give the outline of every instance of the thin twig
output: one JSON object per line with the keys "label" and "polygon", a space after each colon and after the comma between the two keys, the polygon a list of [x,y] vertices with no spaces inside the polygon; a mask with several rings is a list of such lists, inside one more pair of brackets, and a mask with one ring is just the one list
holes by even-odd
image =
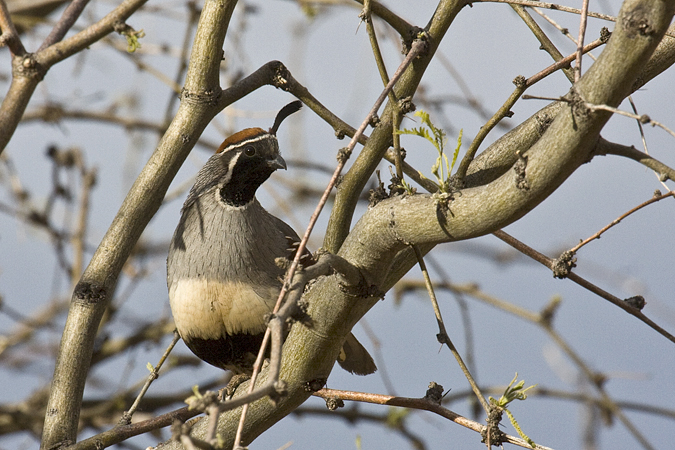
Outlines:
{"label": "thin twig", "polygon": [[581,76],[582,59],[583,51],[583,45],[585,37],[586,27],[587,23],[588,11],[589,0],[583,0],[580,21],[579,31],[579,35],[577,43],[577,53],[576,64],[574,68],[574,83],[578,82]]}
{"label": "thin twig", "polygon": [[[638,119],[636,123],[638,127],[645,155],[649,155],[647,143],[642,122]],[[666,190],[670,190],[666,184],[662,174],[658,171],[654,171],[655,175],[661,184]],[[637,108],[633,100],[632,96],[628,96],[628,100],[630,104],[634,114],[638,114]]]}
{"label": "thin twig", "polygon": [[[534,84],[549,75],[563,68],[567,67],[578,58],[578,53],[575,52],[560,60],[527,79],[525,84],[528,87]],[[606,43],[606,39],[600,38],[583,47],[582,52],[584,54]]]}
{"label": "thin twig", "polygon": [[[409,42],[412,38],[415,27],[390,10],[379,2],[375,1],[368,1],[368,7],[371,14],[375,14],[377,16],[393,28],[399,35],[404,42]],[[366,1],[362,0],[356,0],[365,6]]]}
{"label": "thin twig", "polygon": [[180,336],[176,330],[174,330],[174,337],[157,364],[150,373],[145,383],[131,407],[125,412],[120,420],[120,424],[127,425],[131,422],[132,417],[153,381],[159,377],[159,371],[178,341],[180,340]]}
{"label": "thin twig", "polygon": [[661,123],[651,119],[647,114],[640,115],[621,110],[617,108],[606,105],[586,103],[586,101],[585,106],[593,111],[598,110],[603,110],[607,111],[627,117],[638,120],[643,124],[649,124],[660,127],[672,136],[675,137],[675,132]]}
{"label": "thin twig", "polygon": [[649,155],[636,149],[635,147],[609,142],[601,138],[594,152],[598,155],[606,155],[610,154],[629,158],[647,167],[657,173],[660,181],[663,182],[667,181],[668,179],[675,180],[675,170]]}
{"label": "thin twig", "polygon": [[491,130],[504,118],[512,115],[511,108],[521,96],[527,88],[525,81],[522,77],[517,77],[514,81],[516,88],[500,108],[480,129],[470,145],[461,161],[459,166],[455,174],[455,177],[460,187],[473,160],[478,149]]}
{"label": "thin twig", "polygon": [[439,327],[439,333],[437,337],[440,343],[447,345],[450,350],[456,359],[461,369],[468,381],[471,387],[486,413],[489,413],[490,407],[458,351],[446,331],[432,283],[422,254],[417,245],[411,245],[414,251],[423,274],[425,283],[436,317],[437,323]]}
{"label": "thin twig", "polygon": [[[604,388],[602,381],[606,379],[605,375],[593,371],[580,355],[575,352],[572,348],[557,332],[553,327],[553,317],[560,303],[559,298],[555,298],[538,313],[533,312],[521,307],[491,296],[481,291],[474,285],[457,285],[448,283],[435,286],[455,292],[462,292],[502,310],[541,327],[561,349],[575,364],[594,388],[598,391],[600,398],[590,400],[616,415],[636,439],[646,448],[652,448],[652,446],[622,411],[623,405],[615,401],[609,396]],[[412,288],[422,287],[418,285]]]}
{"label": "thin twig", "polygon": [[647,206],[668,197],[675,197],[675,191],[670,191],[665,194],[656,195],[644,202],[626,212],[601,229],[597,233],[582,241],[576,246],[570,249],[569,252],[576,253],[581,248],[590,242],[596,239],[600,239],[601,235],[630,215]]}
{"label": "thin twig", "polygon": [[53,44],[61,41],[66,34],[73,26],[81,14],[86,5],[88,4],[89,0],[73,0],[68,4],[61,17],[45,40],[43,42],[39,48],[38,53]]}
{"label": "thin twig", "polygon": [[[552,73],[569,66],[569,64],[577,58],[577,54],[575,53],[560,60],[543,70],[527,79],[519,76],[514,81],[516,87],[510,96],[493,116],[482,126],[470,145],[456,172],[455,177],[460,186],[480,146],[489,133],[502,119],[511,115],[511,109],[521,96],[525,99],[533,97],[523,95],[526,89]],[[607,41],[601,38],[584,47],[583,52],[585,53],[598,47]]]}
{"label": "thin twig", "polygon": [[[514,4],[509,4],[530,29],[541,45],[541,49],[545,50],[556,62],[561,60],[563,57],[562,53],[557,49],[553,43],[537,23],[523,6]],[[564,73],[571,82],[574,82],[574,76],[569,67],[563,67],[562,69]]]}
{"label": "thin twig", "polygon": [[6,45],[14,56],[22,56],[27,52],[23,44],[16,28],[11,18],[6,2],[3,0],[0,3],[0,47]]}
{"label": "thin twig", "polygon": [[[341,119],[323,105],[310,93],[308,89],[297,81],[289,71],[285,75],[285,82],[284,87],[289,92],[298,98],[316,114],[333,128],[338,139],[342,139],[345,136],[354,137],[356,130]],[[405,161],[401,161],[402,171],[411,179],[428,191],[433,192],[437,191],[437,186],[432,181],[420,176],[420,172]],[[394,149],[389,148],[383,157],[392,164],[396,164],[397,156]],[[358,142],[363,145],[366,145],[368,137],[362,133]]]}
{"label": "thin twig", "polygon": [[[567,275],[567,278],[634,316],[643,322],[670,341],[675,343],[675,337],[670,333],[654,322],[638,309],[632,306],[627,302],[607,292],[595,285],[591,283],[575,273],[570,271]],[[493,235],[529,257],[552,270],[555,264],[554,260],[539,252],[501,230],[493,232]]]}
{"label": "thin twig", "polygon": [[[381,53],[376,34],[370,13],[371,0],[365,0],[363,9],[359,17],[366,22],[366,28],[375,60],[384,86],[387,86],[389,79],[386,67]],[[400,149],[400,136],[397,131],[401,121],[401,114],[399,108],[394,108],[393,113],[393,144],[394,151],[396,174],[400,181],[403,179],[402,159]],[[392,88],[388,94],[389,100],[392,105],[397,105],[397,100],[396,96]]]}
{"label": "thin twig", "polygon": [[[192,2],[186,2],[185,6],[188,10],[187,24],[181,48],[181,52],[178,58],[178,66],[173,80],[176,85],[180,85],[188,68],[189,51],[192,45],[192,37],[199,18],[199,11],[196,3]],[[168,125],[173,117],[174,113],[174,107],[179,98],[176,94],[170,93],[164,117],[164,124]]]}
{"label": "thin twig", "polygon": [[[529,0],[477,0],[482,3],[501,3],[514,4],[531,7],[537,7],[576,14],[582,14],[582,10],[558,4],[552,3]],[[589,11],[586,16],[600,19],[614,22],[616,21],[616,17],[608,15]]]}
{"label": "thin twig", "polygon": [[90,207],[90,199],[92,189],[96,182],[97,170],[94,168],[88,170],[84,167],[80,167],[82,180],[81,185],[80,203],[79,208],[76,228],[73,234],[72,240],[73,252],[73,260],[71,272],[71,278],[72,284],[74,287],[81,275],[83,270],[86,235],[88,224],[88,218]]}
{"label": "thin twig", "polygon": [[[486,426],[466,418],[444,407],[439,404],[425,398],[416,398],[398,397],[386,395],[338,390],[324,388],[312,394],[315,396],[326,399],[336,399],[407,408],[411,409],[424,410],[435,413],[460,425],[479,433],[483,432],[486,428]],[[519,438],[504,434],[504,441],[512,444],[526,448],[533,448],[530,444]],[[535,450],[550,450],[549,448],[540,445],[536,445]]]}
{"label": "thin twig", "polygon": [[604,375],[594,372],[586,363],[568,344],[558,333],[553,327],[550,321],[546,321],[542,323],[543,327],[551,338],[562,350],[567,356],[575,362],[589,382],[597,390],[606,406],[623,424],[628,430],[642,445],[645,449],[654,450],[654,448],[638,429],[623,412],[620,408],[607,393],[601,382],[605,379]]}

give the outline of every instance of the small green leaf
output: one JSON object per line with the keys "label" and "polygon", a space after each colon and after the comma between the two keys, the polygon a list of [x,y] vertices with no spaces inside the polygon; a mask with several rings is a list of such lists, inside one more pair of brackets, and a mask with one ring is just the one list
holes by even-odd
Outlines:
{"label": "small green leaf", "polygon": [[457,159],[461,146],[463,133],[463,129],[460,129],[459,135],[457,141],[457,145],[454,152],[451,166],[450,167],[450,172],[453,169]]}
{"label": "small green leaf", "polygon": [[396,134],[405,134],[418,136],[423,138],[430,142],[437,150],[438,156],[434,164],[430,170],[436,179],[436,184],[441,192],[447,193],[449,189],[449,181],[452,169],[454,166],[461,143],[461,131],[458,140],[458,145],[453,156],[452,164],[450,164],[447,156],[444,152],[444,150],[447,139],[445,132],[441,129],[436,127],[431,121],[429,113],[423,110],[418,110],[414,115],[420,118],[423,126],[417,128],[396,130]]}
{"label": "small green leaf", "polygon": [[192,393],[193,391],[194,396],[200,399],[203,397],[201,393],[200,394],[198,385],[194,385],[192,388]]}
{"label": "small green leaf", "polygon": [[127,25],[126,29],[120,32],[127,40],[127,53],[133,53],[141,47],[140,39],[146,36],[143,29],[136,31],[131,27]]}

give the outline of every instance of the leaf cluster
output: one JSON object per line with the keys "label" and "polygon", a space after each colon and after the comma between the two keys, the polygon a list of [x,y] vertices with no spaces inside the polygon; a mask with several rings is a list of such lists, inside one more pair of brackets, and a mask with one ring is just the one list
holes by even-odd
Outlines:
{"label": "leaf cluster", "polygon": [[[436,184],[440,192],[447,193],[451,191],[450,178],[451,172],[455,165],[461,145],[463,130],[460,130],[456,147],[453,153],[452,162],[450,163],[445,152],[445,146],[447,142],[447,137],[445,132],[440,128],[434,125],[430,118],[429,113],[423,110],[419,110],[414,114],[422,120],[422,126],[410,129],[402,129],[397,131],[397,134],[402,134],[418,136],[423,138],[430,142],[437,150],[438,156],[431,170],[436,179]],[[419,173],[422,178],[426,178],[423,174]]]}

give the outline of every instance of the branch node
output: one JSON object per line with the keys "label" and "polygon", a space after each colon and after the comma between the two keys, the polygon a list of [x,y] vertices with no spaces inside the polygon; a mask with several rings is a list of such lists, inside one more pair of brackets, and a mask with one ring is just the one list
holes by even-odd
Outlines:
{"label": "branch node", "polygon": [[563,279],[568,277],[571,271],[576,265],[577,259],[574,257],[575,253],[568,250],[562,253],[557,259],[553,261],[551,269],[555,278]]}
{"label": "branch node", "polygon": [[80,281],[74,289],[73,297],[77,299],[80,303],[94,304],[105,301],[107,297],[107,293],[104,287],[92,283]]}
{"label": "branch node", "polygon": [[540,312],[540,322],[546,327],[551,327],[556,312],[561,303],[561,297],[556,294],[551,300]]}
{"label": "branch node", "polygon": [[325,385],[328,379],[324,378],[317,378],[311,380],[304,383],[304,390],[307,392],[317,392],[322,389]]}
{"label": "branch node", "polygon": [[345,404],[343,400],[338,398],[325,398],[326,406],[330,411],[334,411],[345,406]]}
{"label": "branch node", "polygon": [[656,31],[654,27],[650,23],[650,21],[642,7],[640,7],[628,12],[622,24],[626,30],[627,34],[631,36],[639,35],[644,36],[648,36],[653,35]]}
{"label": "branch node", "polygon": [[297,310],[292,317],[292,319],[300,323],[306,327],[310,328],[314,326],[313,318],[307,313],[309,305],[307,301],[302,298],[297,301]]}
{"label": "branch node", "polygon": [[272,403],[276,406],[276,405],[280,399],[288,394],[288,387],[286,382],[282,380],[279,380],[274,383],[273,387],[273,391],[269,393],[269,398]]}
{"label": "branch node", "polygon": [[410,30],[407,39],[402,36],[402,54],[407,55],[410,51],[412,47],[413,42],[418,39],[422,36],[425,36],[425,31],[422,27],[413,26]]}
{"label": "branch node", "polygon": [[380,171],[377,169],[376,174],[378,180],[378,184],[376,188],[369,190],[369,203],[368,208],[370,209],[377,205],[381,201],[389,198],[389,194],[388,194],[380,177]]}
{"label": "branch node", "polygon": [[444,344],[450,346],[451,342],[448,336],[445,332],[441,332],[436,335],[437,340],[440,344]]}
{"label": "branch node", "polygon": [[435,404],[439,404],[440,406],[443,396],[444,390],[442,385],[436,383],[435,381],[430,382],[427,390],[425,394],[424,399],[431,402]]}
{"label": "branch node", "polygon": [[171,439],[174,441],[179,442],[181,441],[181,436],[185,435],[189,435],[191,428],[191,424],[185,423],[178,419],[174,419],[174,420],[170,428],[171,434],[172,435]]}
{"label": "branch node", "polygon": [[521,190],[527,191],[530,187],[526,177],[527,155],[521,155],[520,151],[516,151],[518,158],[513,167],[516,174],[516,187]]}
{"label": "branch node", "polygon": [[482,442],[489,442],[491,446],[500,446],[505,440],[505,434],[499,429],[499,425],[502,419],[503,414],[503,410],[501,407],[494,405],[490,405],[487,421],[487,425],[481,432]]}
{"label": "branch node", "polygon": [[[585,121],[589,119],[591,113],[591,109],[586,105],[586,103],[577,90],[573,86],[567,95],[559,99],[570,104],[572,114],[575,120]],[[576,123],[575,128],[576,130]]]}
{"label": "branch node", "polygon": [[642,310],[646,304],[646,301],[643,296],[639,295],[638,295],[636,296],[635,296],[624,299],[624,302],[630,306],[639,310]]}
{"label": "branch node", "polygon": [[46,73],[45,68],[40,64],[38,62],[33,53],[25,53],[22,58],[15,58],[13,64],[12,63],[14,76],[19,76],[31,78],[35,78],[41,81]]}
{"label": "branch node", "polygon": [[350,157],[352,152],[350,151],[348,147],[344,147],[338,150],[337,158],[337,161],[342,164],[344,164],[348,161]]}
{"label": "branch node", "polygon": [[521,88],[522,88],[526,87],[527,81],[527,79],[522,75],[518,75],[513,81],[513,83],[516,87]]}
{"label": "branch node", "polygon": [[288,70],[282,62],[276,60],[276,65],[274,68],[274,74],[271,84],[275,87],[284,91],[288,91],[290,87],[289,84],[289,78],[290,74]]}
{"label": "branch node", "polygon": [[212,88],[201,91],[188,91],[184,87],[180,94],[181,101],[185,101],[192,104],[205,104],[211,106],[216,106],[222,94],[222,89],[218,86]]}
{"label": "branch node", "polygon": [[416,106],[412,101],[412,96],[407,96],[407,97],[399,99],[398,102],[398,106],[400,113],[404,115],[414,111],[416,110]]}

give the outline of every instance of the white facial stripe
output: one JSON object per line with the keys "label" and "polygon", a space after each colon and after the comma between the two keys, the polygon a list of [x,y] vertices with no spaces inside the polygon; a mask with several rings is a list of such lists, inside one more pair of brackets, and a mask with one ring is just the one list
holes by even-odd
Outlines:
{"label": "white facial stripe", "polygon": [[237,149],[241,148],[252,143],[258,142],[263,140],[272,138],[277,139],[273,135],[269,134],[262,134],[253,138],[247,139],[236,144],[232,144],[227,147],[223,149],[222,153],[233,151]]}
{"label": "white facial stripe", "polygon": [[227,172],[224,179],[218,184],[218,189],[214,192],[216,193],[216,197],[220,198],[220,190],[228,183],[229,183],[232,178],[232,170],[234,170],[234,166],[236,165],[238,160],[241,155],[241,153],[233,156],[230,162],[227,166]]}
{"label": "white facial stripe", "polygon": [[236,164],[241,155],[242,154],[235,154],[237,155],[233,156],[228,165],[227,173],[226,174],[222,182],[218,184],[219,190],[223,186],[229,183],[230,179],[231,179],[234,167]]}
{"label": "white facial stripe", "polygon": [[213,193],[215,195],[217,203],[221,206],[229,210],[241,210],[247,208],[252,202],[246,204],[241,206],[235,206],[229,205],[223,201],[220,191],[231,179],[234,167],[241,156],[241,153],[234,155],[228,165],[227,173],[222,182],[217,185],[217,189],[214,190]]}

